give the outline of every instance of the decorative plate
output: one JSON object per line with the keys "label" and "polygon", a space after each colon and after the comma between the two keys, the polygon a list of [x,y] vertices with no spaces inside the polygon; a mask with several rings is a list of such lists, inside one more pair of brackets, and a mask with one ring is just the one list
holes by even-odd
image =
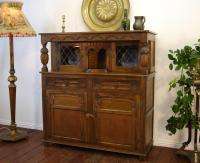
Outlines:
{"label": "decorative plate", "polygon": [[124,9],[128,9],[129,12],[130,5],[129,0],[83,0],[82,9],[82,15],[85,22],[88,26],[91,29],[95,31],[113,31],[117,30],[121,27],[121,23],[124,16]]}

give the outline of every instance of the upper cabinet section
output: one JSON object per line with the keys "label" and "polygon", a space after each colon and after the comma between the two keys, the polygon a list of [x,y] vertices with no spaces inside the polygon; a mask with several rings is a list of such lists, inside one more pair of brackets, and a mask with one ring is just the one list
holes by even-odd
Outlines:
{"label": "upper cabinet section", "polygon": [[47,64],[49,56],[47,46],[48,43],[51,43],[51,72],[58,72],[73,73],[77,72],[88,73],[96,73],[100,72],[111,73],[122,73],[147,74],[155,72],[155,33],[148,31],[130,31],[128,32],[94,32],[72,33],[41,33],[41,40],[43,47],[41,51],[41,60],[43,65],[42,72],[48,72]]}

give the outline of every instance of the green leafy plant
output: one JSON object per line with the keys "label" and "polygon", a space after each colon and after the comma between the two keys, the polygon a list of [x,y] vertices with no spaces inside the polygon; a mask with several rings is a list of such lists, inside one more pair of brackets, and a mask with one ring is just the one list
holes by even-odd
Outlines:
{"label": "green leafy plant", "polygon": [[193,46],[186,46],[182,49],[178,49],[174,51],[172,50],[169,51],[168,57],[171,62],[169,66],[169,69],[173,71],[174,70],[178,72],[178,76],[169,83],[169,92],[173,89],[177,90],[176,94],[176,98],[173,105],[171,107],[173,114],[167,121],[166,129],[171,133],[169,134],[175,134],[177,131],[189,126],[194,129],[199,129],[199,122],[195,117],[195,115],[192,110],[193,100],[194,102],[193,81],[193,76],[191,72],[195,67],[197,62],[197,58],[200,58],[200,40],[198,40],[198,43]]}

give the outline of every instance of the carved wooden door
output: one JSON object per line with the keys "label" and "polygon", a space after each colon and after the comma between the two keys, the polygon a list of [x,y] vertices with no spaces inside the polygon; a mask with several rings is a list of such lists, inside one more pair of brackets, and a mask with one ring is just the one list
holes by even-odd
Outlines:
{"label": "carved wooden door", "polygon": [[138,42],[132,42],[134,43],[127,42],[119,43],[121,42],[114,44],[112,48],[113,48],[112,59],[112,70],[118,72],[132,72],[136,71],[139,67],[139,49]]}
{"label": "carved wooden door", "polygon": [[94,105],[96,113],[96,135],[97,143],[102,146],[121,150],[127,150],[132,151],[135,149],[136,137],[135,138],[136,132],[136,113],[138,108],[139,102],[139,96],[135,95],[133,97],[130,93],[118,92],[114,93],[114,91],[110,92],[107,92],[97,91],[95,95],[95,105]]}
{"label": "carved wooden door", "polygon": [[84,140],[84,109],[86,108],[86,104],[87,94],[79,90],[75,91],[67,91],[66,92],[62,91],[58,91],[48,92],[48,98],[47,103],[49,104],[49,108],[51,112],[51,116],[50,114],[52,124],[51,125],[51,130],[53,139],[58,140],[64,140],[72,142],[83,142]]}

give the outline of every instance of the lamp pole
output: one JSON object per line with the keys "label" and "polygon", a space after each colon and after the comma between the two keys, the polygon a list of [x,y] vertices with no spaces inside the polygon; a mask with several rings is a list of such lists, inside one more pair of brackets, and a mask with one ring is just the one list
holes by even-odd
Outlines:
{"label": "lamp pole", "polygon": [[0,140],[7,141],[15,142],[26,138],[27,137],[27,133],[26,131],[18,130],[17,127],[15,118],[16,114],[16,87],[15,82],[17,81],[17,77],[15,76],[14,59],[14,45],[13,36],[11,33],[9,36],[10,55],[10,72],[9,70],[10,76],[9,74],[8,80],[10,83],[8,87],[9,87],[10,106],[11,119],[10,130],[7,130],[1,133],[0,134]]}
{"label": "lamp pole", "polygon": [[9,83],[10,81],[9,88],[10,104],[11,119],[11,123],[10,127],[11,131],[11,134],[14,135],[16,134],[16,123],[15,119],[16,111],[16,87],[15,82],[17,81],[17,77],[15,76],[14,61],[14,47],[13,36],[11,33],[9,37],[10,53],[10,72],[9,70],[10,76],[8,78]]}

